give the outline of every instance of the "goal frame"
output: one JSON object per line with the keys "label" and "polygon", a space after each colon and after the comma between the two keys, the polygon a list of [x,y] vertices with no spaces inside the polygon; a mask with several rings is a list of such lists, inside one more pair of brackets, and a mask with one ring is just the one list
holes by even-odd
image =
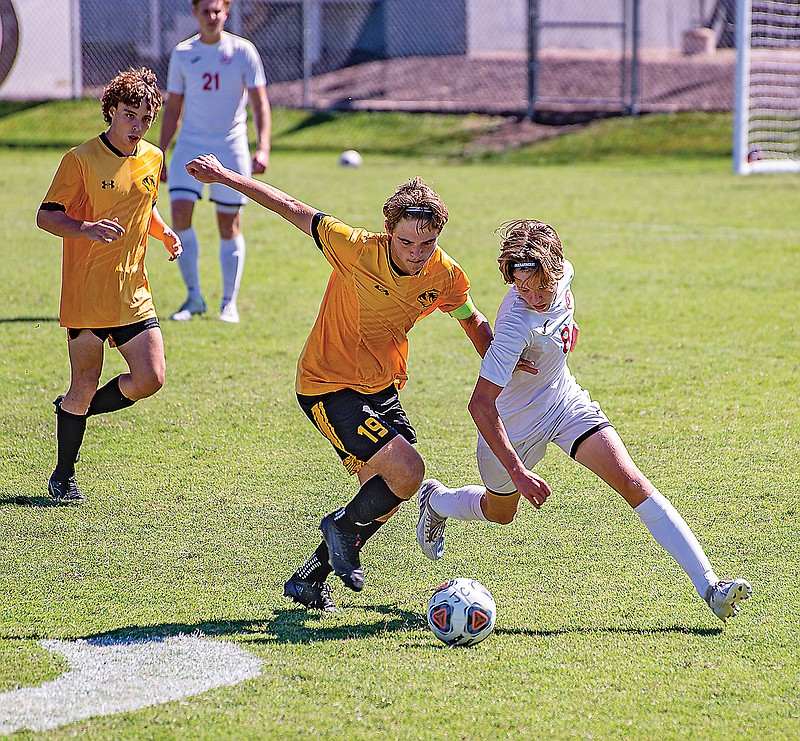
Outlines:
{"label": "goal frame", "polygon": [[[751,80],[752,62],[751,58],[752,42],[752,10],[753,0],[737,0],[736,11],[736,60],[733,135],[733,169],[738,174],[746,174],[758,172],[800,172],[800,149],[795,157],[771,151],[762,157],[751,157],[751,142],[750,138],[752,115]],[[797,113],[800,119],[800,109]]]}

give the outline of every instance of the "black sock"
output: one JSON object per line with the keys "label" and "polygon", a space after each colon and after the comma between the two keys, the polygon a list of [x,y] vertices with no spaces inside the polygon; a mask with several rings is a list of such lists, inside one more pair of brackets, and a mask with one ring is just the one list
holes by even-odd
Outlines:
{"label": "black sock", "polygon": [[65,411],[59,405],[57,409],[57,440],[58,458],[55,472],[59,478],[65,479],[74,475],[74,464],[81,446],[86,426],[86,415],[75,415]]}
{"label": "black sock", "polygon": [[121,391],[119,384],[120,376],[117,376],[101,388],[97,390],[92,399],[86,415],[86,417],[116,411],[133,405],[136,402],[124,396]]}
{"label": "black sock", "polygon": [[337,525],[347,532],[354,533],[363,532],[364,528],[372,523],[380,517],[386,516],[405,501],[396,496],[380,476],[374,476],[361,486],[357,493],[344,509],[336,513],[335,517]]}
{"label": "black sock", "polygon": [[323,539],[320,544],[307,562],[294,573],[292,578],[297,578],[305,581],[316,582],[324,582],[329,574],[333,571],[329,563],[329,552],[326,544]]}

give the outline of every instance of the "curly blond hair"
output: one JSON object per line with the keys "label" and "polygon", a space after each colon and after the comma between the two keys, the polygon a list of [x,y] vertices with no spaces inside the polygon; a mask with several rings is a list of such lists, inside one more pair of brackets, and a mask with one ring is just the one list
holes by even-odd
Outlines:
{"label": "curly blond hair", "polygon": [[145,102],[154,119],[162,105],[162,96],[157,83],[157,78],[154,72],[144,67],[137,69],[132,68],[127,71],[118,73],[104,90],[101,100],[104,120],[109,124],[111,123],[111,109],[117,109],[121,103],[136,107]]}
{"label": "curly blond hair", "polygon": [[417,176],[397,188],[395,192],[385,203],[383,207],[383,214],[385,218],[387,228],[391,233],[399,221],[404,218],[417,220],[419,229],[429,228],[441,231],[449,219],[449,213],[441,197]]}
{"label": "curly blond hair", "polygon": [[520,269],[533,271],[526,281],[537,277],[544,286],[553,286],[563,275],[563,264],[564,260],[562,243],[555,229],[547,223],[533,219],[522,219],[504,222],[496,231],[501,237],[500,256],[498,257],[499,269],[506,283],[514,284],[514,270]]}

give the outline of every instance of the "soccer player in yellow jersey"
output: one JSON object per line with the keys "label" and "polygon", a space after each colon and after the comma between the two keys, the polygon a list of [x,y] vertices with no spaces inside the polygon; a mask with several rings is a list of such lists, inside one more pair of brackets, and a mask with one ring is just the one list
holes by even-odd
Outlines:
{"label": "soccer player in yellow jersey", "polygon": [[402,407],[398,393],[407,378],[408,333],[415,323],[438,308],[456,318],[482,357],[492,340],[491,326],[470,300],[470,282],[461,267],[438,246],[438,239],[448,219],[448,211],[437,193],[417,178],[399,187],[383,206],[385,233],[372,233],[362,228],[353,228],[271,186],[223,167],[213,155],[204,155],[188,163],[187,170],[202,183],[224,183],[277,214],[312,238],[333,269],[317,318],[298,361],[296,383],[297,398],[304,412],[339,454],[347,471],[358,476],[360,487],[350,503],[321,519],[323,539],[312,556],[285,582],[284,595],[307,607],[327,611],[336,611],[326,579],[332,570],[352,591],[361,591],[365,580],[359,553],[366,540],[406,501],[416,493],[424,477],[425,464],[413,445],[417,436]]}
{"label": "soccer player in yellow jersey", "polygon": [[[56,399],[58,459],[47,490],[58,501],[79,502],[85,499],[76,482],[74,467],[85,432],[87,416],[115,411],[157,392],[164,383],[165,365],[163,341],[144,265],[148,234],[163,242],[173,260],[182,253],[180,240],[162,219],[155,205],[163,159],[161,150],[142,139],[157,115],[162,101],[155,74],[146,68],[119,73],[103,91],[102,112],[109,129],[65,154],[37,214],[37,226],[63,239],[60,325],[66,328],[72,381],[66,394]],[[118,348],[130,369],[98,389],[106,341]]]}

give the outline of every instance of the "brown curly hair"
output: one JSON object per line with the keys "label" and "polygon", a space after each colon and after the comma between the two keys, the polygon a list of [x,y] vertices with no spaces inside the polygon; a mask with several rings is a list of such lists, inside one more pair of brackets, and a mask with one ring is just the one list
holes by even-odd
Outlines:
{"label": "brown curly hair", "polygon": [[386,222],[387,229],[391,232],[402,218],[414,219],[418,221],[418,229],[430,228],[441,231],[449,219],[449,213],[441,197],[417,176],[397,188],[395,192],[385,203],[383,207],[383,212]]}
{"label": "brown curly hair", "polygon": [[538,277],[544,286],[553,286],[563,275],[563,264],[564,260],[562,243],[555,229],[547,223],[533,219],[522,219],[504,222],[496,231],[501,237],[500,254],[498,258],[499,268],[506,283],[514,284],[514,273],[515,269],[532,270],[531,274],[525,281]]}
{"label": "brown curly hair", "polygon": [[137,69],[132,68],[125,72],[120,72],[103,91],[101,101],[104,120],[109,124],[111,123],[111,109],[117,109],[121,103],[136,107],[145,102],[154,119],[162,105],[162,96],[158,87],[156,74],[145,67]]}

